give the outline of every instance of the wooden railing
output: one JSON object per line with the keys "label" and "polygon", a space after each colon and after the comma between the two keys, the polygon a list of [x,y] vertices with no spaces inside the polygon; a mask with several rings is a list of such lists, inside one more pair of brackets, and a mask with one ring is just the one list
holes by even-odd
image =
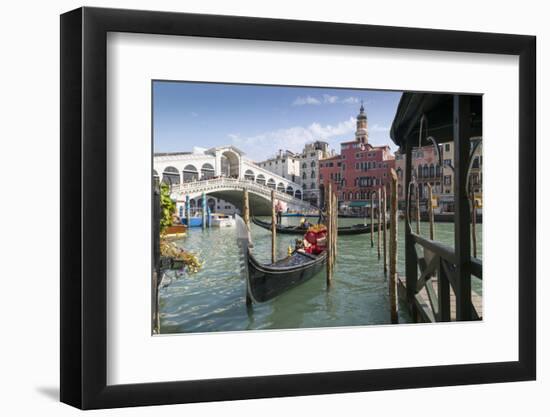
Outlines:
{"label": "wooden railing", "polygon": [[[415,250],[412,254],[414,258],[414,262],[418,267],[418,273],[415,280],[411,280],[408,276],[407,286],[413,284],[414,296],[415,309],[424,321],[451,321],[451,288],[455,295],[458,289],[457,261],[454,249],[437,241],[428,239],[411,232]],[[481,260],[471,257],[468,267],[472,276],[482,279],[482,264]],[[471,319],[476,321],[481,318],[470,298]],[[425,302],[419,293],[425,288],[428,298],[430,309],[425,308]]]}

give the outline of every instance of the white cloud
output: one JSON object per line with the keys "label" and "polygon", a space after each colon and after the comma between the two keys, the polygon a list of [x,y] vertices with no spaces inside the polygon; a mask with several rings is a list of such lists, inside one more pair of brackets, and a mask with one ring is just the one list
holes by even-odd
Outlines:
{"label": "white cloud", "polygon": [[355,97],[349,97],[342,99],[342,101],[341,102],[345,104],[359,104],[360,101],[359,98]]}
{"label": "white cloud", "polygon": [[191,112],[190,115],[192,117],[198,117],[199,114],[195,112]]}
{"label": "white cloud", "polygon": [[324,103],[333,104],[337,103],[339,98],[337,97],[339,96],[332,96],[324,93],[323,98]]}
{"label": "white cloud", "polygon": [[343,98],[335,95],[324,94],[319,98],[310,96],[302,97],[298,97],[293,101],[292,105],[295,106],[311,105],[330,104],[356,104],[360,103],[360,99],[357,97],[351,97],[353,96]]}
{"label": "white cloud", "polygon": [[379,124],[368,125],[368,130],[371,132],[389,132],[390,128],[390,127],[378,125]]}
{"label": "white cloud", "polygon": [[308,105],[317,105],[321,104],[321,101],[313,97],[309,96],[305,97],[297,97],[292,104],[295,106]]}
{"label": "white cloud", "polygon": [[234,145],[238,147],[246,153],[249,158],[258,161],[263,160],[274,154],[280,149],[288,149],[294,152],[301,152],[305,144],[317,140],[323,140],[328,141],[333,138],[344,136],[354,132],[355,128],[355,119],[351,117],[334,125],[329,124],[325,125],[315,122],[307,126],[297,126],[265,132],[254,136],[244,137],[238,134],[233,133],[228,135]]}

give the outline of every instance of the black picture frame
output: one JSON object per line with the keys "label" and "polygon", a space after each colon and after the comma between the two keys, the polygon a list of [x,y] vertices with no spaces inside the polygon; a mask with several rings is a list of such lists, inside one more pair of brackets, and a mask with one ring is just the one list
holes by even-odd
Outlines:
{"label": "black picture frame", "polygon": [[[85,7],[63,14],[61,18],[61,299],[61,401],[79,408],[87,409],[291,396],[533,380],[536,376],[536,79],[536,38],[531,36],[273,19],[96,8]],[[107,282],[107,172],[106,49],[108,32],[120,32],[311,43],[514,55],[519,57],[519,295],[519,361],[505,362],[265,376],[107,386]]]}

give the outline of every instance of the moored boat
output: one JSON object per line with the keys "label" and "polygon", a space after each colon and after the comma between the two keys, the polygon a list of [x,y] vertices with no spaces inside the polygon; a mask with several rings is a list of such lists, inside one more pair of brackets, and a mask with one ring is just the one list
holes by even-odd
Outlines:
{"label": "moored boat", "polygon": [[[371,224],[357,224],[350,226],[344,226],[338,227],[338,235],[354,235],[359,234],[370,233],[371,228]],[[299,226],[290,226],[276,225],[276,232],[282,234],[304,234],[306,230],[304,227]],[[252,222],[258,226],[271,231],[271,222],[266,222],[259,219],[252,217]],[[375,222],[374,227],[374,231],[378,231],[378,226]],[[388,221],[386,227],[389,227],[390,223]]]}
{"label": "moored boat", "polygon": [[165,231],[165,236],[169,238],[179,238],[185,236],[185,235],[187,231],[187,226],[183,224],[174,224],[172,225],[167,227]]}
{"label": "moored boat", "polygon": [[234,227],[235,225],[235,219],[232,217],[228,215],[220,213],[212,213],[210,216],[210,225],[213,227]]}

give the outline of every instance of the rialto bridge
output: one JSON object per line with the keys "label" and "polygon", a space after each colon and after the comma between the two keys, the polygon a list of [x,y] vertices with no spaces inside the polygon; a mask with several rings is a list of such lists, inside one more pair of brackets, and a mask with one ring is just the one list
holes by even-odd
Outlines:
{"label": "rialto bridge", "polygon": [[243,152],[232,146],[210,148],[204,152],[190,153],[181,152],[177,153],[154,154],[154,173],[164,182],[170,184],[172,193],[176,195],[178,209],[184,204],[186,196],[192,199],[198,199],[204,194],[227,201],[242,210],[243,188],[249,189],[250,209],[253,215],[269,215],[271,211],[271,202],[270,198],[271,190],[275,190],[276,199],[282,202],[285,208],[298,211],[309,210],[313,208],[308,202],[302,200],[302,190],[301,185],[273,173],[258,166],[244,156]]}

